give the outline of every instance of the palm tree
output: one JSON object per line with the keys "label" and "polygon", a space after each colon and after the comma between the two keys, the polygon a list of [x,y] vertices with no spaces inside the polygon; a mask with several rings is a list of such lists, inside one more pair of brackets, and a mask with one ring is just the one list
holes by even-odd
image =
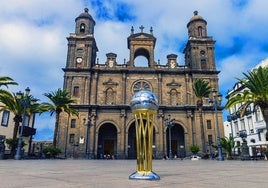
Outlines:
{"label": "palm tree", "polygon": [[78,111],[72,108],[71,109],[71,104],[75,103],[77,101],[70,97],[68,92],[65,90],[59,89],[54,92],[49,93],[45,93],[44,96],[45,96],[51,101],[49,102],[42,103],[41,107],[41,111],[49,111],[51,117],[54,113],[56,114],[54,131],[53,142],[53,146],[56,147],[56,143],[58,134],[59,118],[61,113],[64,112],[65,112],[70,115],[74,115],[78,116]]}
{"label": "palm tree", "polygon": [[19,85],[15,82],[14,81],[12,78],[8,77],[4,76],[6,77],[0,77],[0,87],[4,86],[8,87],[8,85]]}
{"label": "palm tree", "polygon": [[227,102],[225,108],[228,109],[237,104],[241,104],[241,106],[239,110],[241,115],[242,116],[243,116],[247,107],[251,105],[252,104],[254,104],[254,111],[259,106],[261,110],[264,118],[264,120],[266,123],[266,141],[268,141],[268,67],[261,67],[260,65],[260,67],[252,71],[248,71],[247,73],[243,73],[244,77],[244,78],[241,79],[237,78],[238,80],[245,88],[244,90],[237,90],[230,94]]}
{"label": "palm tree", "polygon": [[212,89],[208,82],[202,79],[196,79],[194,83],[193,88],[195,95],[198,99],[197,100],[197,104],[196,102],[199,111],[200,123],[201,134],[202,146],[202,152],[204,153],[206,152],[205,137],[204,129],[203,118],[203,113],[202,115],[203,109],[203,101],[204,97],[206,97],[210,94]]}
{"label": "palm tree", "polygon": [[16,94],[6,91],[0,95],[0,100],[1,104],[0,105],[1,109],[0,111],[8,110],[14,114],[15,115],[13,120],[14,120],[15,123],[13,131],[13,137],[11,138],[15,139],[17,138],[18,128],[21,121],[22,123],[23,107],[20,102],[20,101],[16,96]]}
{"label": "palm tree", "polygon": [[[0,88],[3,86],[7,87],[8,89],[8,85],[19,85],[15,82],[14,82],[12,78],[8,77],[0,77]],[[7,90],[0,89],[0,93],[0,94],[4,94],[6,91]]]}
{"label": "palm tree", "polygon": [[[14,118],[13,119],[15,123],[14,126],[12,140],[16,140],[20,123],[21,121],[22,123],[23,110],[24,108],[21,102],[21,101],[25,99],[26,95],[22,94],[22,98],[20,99],[18,99],[17,95],[14,93],[13,93],[3,90],[3,91],[0,95],[0,111],[8,110],[14,114]],[[35,103],[35,104],[29,106],[26,110],[27,115],[29,115],[33,113],[39,112],[39,107],[38,109],[39,104]],[[37,99],[34,99],[33,96],[29,95],[31,101],[37,101]],[[12,155],[15,150],[15,148],[11,148]]]}
{"label": "palm tree", "polygon": [[233,137],[227,138],[229,137],[225,137],[221,138],[221,145],[223,149],[227,154],[227,159],[232,159],[233,148],[235,147],[234,137],[233,139]]}
{"label": "palm tree", "polygon": [[[10,106],[11,109],[13,108],[13,110],[10,110],[10,111],[14,112],[13,111],[17,112],[21,110],[17,108],[17,110],[14,108],[16,108],[14,103],[15,103],[19,102],[15,99],[15,95],[8,92],[8,91],[1,89],[0,90],[0,102],[2,102],[2,104],[0,104],[1,109],[0,110],[1,111],[5,110],[9,110],[9,108],[8,106]],[[5,76],[4,77],[0,77],[0,87],[4,86],[8,88],[8,85],[18,85],[12,78]],[[15,124],[13,132],[13,139],[15,139],[17,135],[18,125],[19,127],[19,122],[15,122]],[[16,117],[16,114],[15,115]]]}

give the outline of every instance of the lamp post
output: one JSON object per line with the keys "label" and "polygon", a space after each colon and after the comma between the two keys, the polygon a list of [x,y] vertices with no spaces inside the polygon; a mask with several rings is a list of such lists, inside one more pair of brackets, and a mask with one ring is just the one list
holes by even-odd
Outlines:
{"label": "lamp post", "polygon": [[174,123],[175,119],[173,119],[175,118],[171,119],[171,115],[169,113],[168,118],[165,118],[164,120],[166,123],[167,128],[168,126],[169,132],[169,158],[172,159],[173,157],[171,143],[171,129],[174,125]]}
{"label": "lamp post", "polygon": [[211,148],[213,144],[213,143],[210,139],[207,143],[207,144],[209,147],[209,157],[211,160],[213,156],[212,153],[212,148]]}
{"label": "lamp post", "polygon": [[217,95],[217,91],[216,90],[212,90],[213,98],[210,102],[210,104],[211,102],[215,111],[216,121],[217,136],[218,150],[218,160],[223,162],[224,158],[222,154],[222,149],[220,137],[220,131],[218,121],[218,107],[220,107],[222,99],[222,95],[220,94]]}
{"label": "lamp post", "polygon": [[22,123],[19,136],[18,145],[16,153],[14,157],[15,160],[21,160],[22,156],[21,158],[22,141],[23,128],[24,128],[26,121],[25,123],[26,119],[26,108],[30,106],[30,97],[29,99],[30,90],[28,86],[25,90],[25,95],[23,98],[23,94],[20,92],[17,93],[17,97],[20,101],[23,107],[23,110]]}
{"label": "lamp post", "polygon": [[249,150],[249,148],[247,144],[247,139],[246,141],[247,137],[247,131],[245,130],[241,130],[240,132],[239,130],[239,135],[242,139],[242,151],[240,155],[241,156],[241,160],[246,160],[250,159]]}
{"label": "lamp post", "polygon": [[89,137],[91,122],[91,117],[93,116],[89,116],[88,118],[88,122],[84,125],[87,126],[86,141],[86,158],[89,159],[90,154],[89,149],[90,145],[89,144]]}

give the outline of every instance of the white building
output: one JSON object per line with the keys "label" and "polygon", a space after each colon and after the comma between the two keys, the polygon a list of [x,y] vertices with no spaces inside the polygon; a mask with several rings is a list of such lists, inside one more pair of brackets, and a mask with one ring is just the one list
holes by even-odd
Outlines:
{"label": "white building", "polygon": [[[242,117],[238,110],[241,105],[242,104],[238,104],[229,109],[229,114],[227,117],[227,122],[224,123],[225,136],[229,137],[231,136],[234,138],[236,147],[234,153],[239,155],[243,138],[244,138],[249,148],[249,156],[256,156],[260,155],[261,151],[265,151],[268,143],[265,138],[266,128],[266,124],[263,118],[260,108],[253,110],[253,104],[246,110],[244,115]],[[232,89],[232,90],[228,92],[227,97],[233,92],[238,90],[242,90],[246,89],[244,86],[237,82]],[[266,59],[254,68],[258,68],[260,66],[268,66],[268,59]]]}

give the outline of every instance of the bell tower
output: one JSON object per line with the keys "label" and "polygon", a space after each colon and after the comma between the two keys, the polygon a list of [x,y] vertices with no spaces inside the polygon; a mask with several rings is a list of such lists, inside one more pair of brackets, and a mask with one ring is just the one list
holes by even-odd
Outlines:
{"label": "bell tower", "polygon": [[195,70],[216,70],[214,52],[214,46],[215,42],[212,38],[212,37],[207,36],[207,22],[200,15],[199,16],[197,11],[194,11],[194,16],[192,17],[187,25],[188,31],[188,40],[186,46],[184,50],[185,58],[185,63],[190,69]]}
{"label": "bell tower", "polygon": [[134,63],[135,58],[139,56],[142,56],[146,58],[148,62],[148,67],[153,68],[155,67],[156,63],[154,60],[154,51],[156,40],[156,39],[153,35],[153,30],[151,26],[150,33],[151,34],[144,33],[143,31],[144,27],[140,25],[139,29],[142,30],[138,33],[135,33],[134,35],[134,29],[132,26],[131,30],[131,34],[128,38],[128,48],[130,51],[130,58],[128,63],[127,64],[128,66],[133,67],[135,66]]}
{"label": "bell tower", "polygon": [[83,13],[80,14],[75,20],[76,24],[75,29],[75,33],[71,33],[69,37],[67,37],[68,43],[68,52],[67,57],[66,68],[76,69],[79,68],[90,68],[95,65],[96,58],[96,54],[98,50],[95,40],[94,35],[94,30],[95,22],[92,17],[88,12],[88,8],[85,8]]}
{"label": "bell tower", "polygon": [[91,74],[90,76],[90,71],[96,62],[96,57],[98,49],[96,43],[94,36],[94,31],[95,21],[89,13],[87,8],[85,8],[83,13],[80,14],[75,20],[75,33],[71,33],[69,37],[67,37],[68,42],[68,46],[66,66],[63,70],[65,74],[64,75],[64,87],[71,95],[73,97],[77,99],[78,103],[84,103],[88,104],[89,100],[90,84]]}

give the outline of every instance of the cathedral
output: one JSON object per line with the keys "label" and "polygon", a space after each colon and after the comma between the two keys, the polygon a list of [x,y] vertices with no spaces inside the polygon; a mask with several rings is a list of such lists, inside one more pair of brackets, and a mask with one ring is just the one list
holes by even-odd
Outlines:
{"label": "cathedral", "polygon": [[[86,8],[75,20],[75,32],[70,34],[67,38],[68,42],[68,47],[66,65],[64,69],[64,79],[63,88],[70,93],[72,98],[76,99],[77,103],[71,106],[79,111],[78,117],[62,113],[60,117],[57,147],[61,148],[65,157],[96,159],[132,159],[136,158],[136,143],[135,120],[130,108],[130,102],[135,92],[142,90],[148,90],[154,93],[157,97],[159,104],[153,130],[153,158],[158,159],[167,156],[183,157],[191,155],[190,146],[199,145],[201,153],[211,152],[211,145],[217,143],[217,126],[219,126],[220,132],[223,136],[223,125],[221,107],[217,114],[209,102],[213,94],[204,99],[202,117],[197,107],[197,98],[193,90],[193,84],[196,79],[202,79],[208,82],[212,88],[218,90],[218,76],[219,72],[216,68],[214,50],[215,40],[207,34],[207,23],[196,11],[187,24],[188,34],[188,39],[183,51],[185,59],[183,64],[177,60],[178,54],[166,54],[166,62],[161,64],[155,60],[154,48],[157,44],[152,27],[147,34],[141,25],[139,32],[135,33],[133,26],[126,42],[129,52],[129,58],[119,62],[115,53],[111,52],[107,53],[105,62],[99,62],[97,55],[98,49],[94,34],[95,21]],[[145,57],[146,65],[140,66],[139,57]],[[204,127],[204,137],[202,137],[201,124],[202,120]]]}

